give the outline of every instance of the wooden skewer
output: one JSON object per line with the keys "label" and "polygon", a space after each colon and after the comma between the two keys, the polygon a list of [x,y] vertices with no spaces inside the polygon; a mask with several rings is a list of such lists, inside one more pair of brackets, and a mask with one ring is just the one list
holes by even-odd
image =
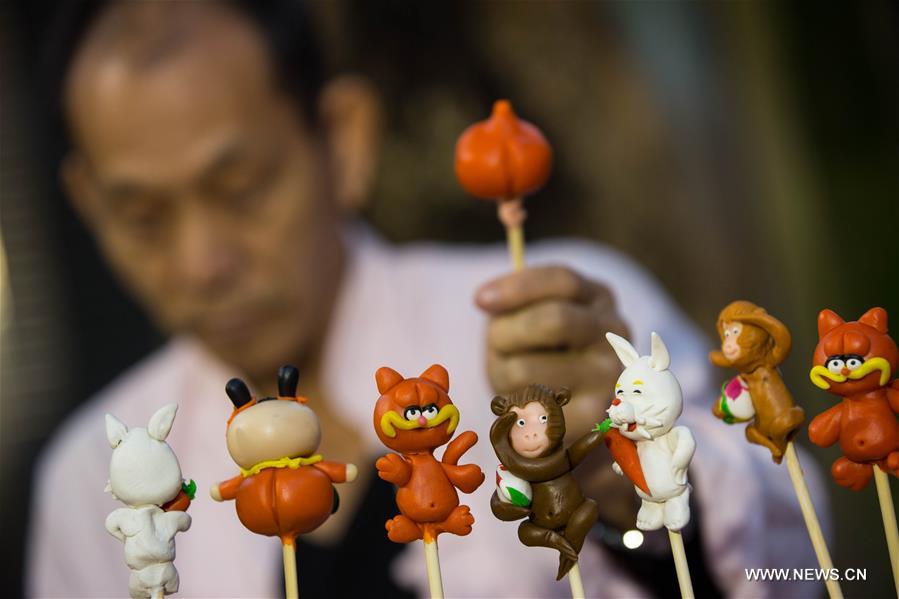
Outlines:
{"label": "wooden skewer", "polygon": [[681,534],[679,531],[673,531],[669,529],[668,533],[676,569],[679,587],[683,599],[696,599],[693,591],[691,577]]}
{"label": "wooden skewer", "polygon": [[883,522],[888,547],[888,551],[898,598],[899,596],[899,530],[897,530],[897,523],[895,510],[889,485],[888,475],[875,464],[874,469],[874,476]]}
{"label": "wooden skewer", "polygon": [[523,227],[518,226],[507,228],[507,244],[514,271],[519,271],[524,269],[524,240]]}
{"label": "wooden skewer", "polygon": [[[834,567],[823,534],[798,458],[793,441],[789,441],[785,452],[787,467],[801,510],[820,568],[828,572],[832,571]],[[843,595],[838,581],[829,576],[825,577],[825,585],[831,599],[842,599]]]}
{"label": "wooden skewer", "polygon": [[569,571],[567,575],[570,583],[572,599],[585,599],[585,593],[581,576],[578,565],[576,562],[573,567]]}
{"label": "wooden skewer", "polygon": [[282,552],[284,569],[285,585],[285,593],[287,599],[298,599],[298,590],[296,564],[296,559],[295,544],[292,542],[286,542],[282,544]]}
{"label": "wooden skewer", "polygon": [[514,272],[524,269],[524,239],[523,224],[526,217],[521,198],[502,199],[498,205],[498,217],[506,228],[508,249]]}
{"label": "wooden skewer", "polygon": [[424,544],[425,556],[430,594],[433,599],[443,599],[443,593],[442,578],[440,568],[437,542],[435,537],[433,540],[425,539]]}

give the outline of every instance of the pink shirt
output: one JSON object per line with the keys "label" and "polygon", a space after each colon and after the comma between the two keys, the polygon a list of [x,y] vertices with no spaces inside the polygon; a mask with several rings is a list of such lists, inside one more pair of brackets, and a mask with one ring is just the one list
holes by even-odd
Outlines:
{"label": "pink shirt", "polygon": [[[235,516],[233,505],[213,503],[206,492],[211,483],[232,477],[236,471],[224,443],[224,426],[231,409],[223,384],[237,372],[213,358],[190,338],[175,338],[120,377],[71,416],[46,450],[39,465],[28,556],[27,594],[40,597],[118,597],[127,595],[129,571],[123,561],[122,545],[103,528],[106,515],[120,505],[104,492],[111,452],[103,430],[106,411],[129,423],[143,423],[162,404],[176,400],[180,407],[169,442],[177,454],[185,477],[198,480],[198,498],[191,506],[192,528],[176,538],[181,597],[256,597],[281,595],[279,542],[247,532]],[[570,597],[567,580],[556,582],[557,552],[522,546],[516,537],[517,523],[501,523],[490,514],[491,476],[497,461],[488,440],[491,393],[484,368],[486,316],[473,305],[473,293],[480,284],[510,270],[505,248],[417,244],[393,248],[360,227],[349,234],[350,257],[325,352],[323,375],[329,394],[376,455],[384,451],[371,428],[371,412],[378,396],[373,377],[376,369],[385,364],[410,377],[434,363],[442,363],[450,372],[451,396],[463,415],[459,430],[475,430],[482,439],[463,460],[480,464],[489,479],[475,494],[463,497],[477,519],[472,534],[466,537],[441,536],[440,555],[446,597]],[[611,287],[640,352],[647,353],[651,330],[664,337],[671,355],[671,368],[683,387],[686,409],[680,423],[690,426],[698,445],[689,475],[702,513],[701,532],[709,564],[719,587],[732,596],[818,596],[823,584],[747,582],[744,567],[817,567],[785,466],[773,465],[768,450],[746,443],[741,426],[730,427],[712,417],[709,406],[718,398],[723,372],[713,372],[706,358],[710,344],[646,272],[618,252],[586,242],[557,241],[528,244],[528,264],[564,264]],[[579,563],[588,596],[642,596],[647,592],[620,572],[598,544],[586,543]],[[420,543],[413,543],[394,561],[393,577],[426,597],[427,581]],[[812,495],[825,528],[830,524],[820,475],[811,458],[800,452]],[[271,567],[259,567],[269,555]]]}

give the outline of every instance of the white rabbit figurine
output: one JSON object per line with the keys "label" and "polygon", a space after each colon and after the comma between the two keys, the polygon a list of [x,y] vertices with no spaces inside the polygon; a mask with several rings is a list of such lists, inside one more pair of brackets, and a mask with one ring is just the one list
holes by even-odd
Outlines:
{"label": "white rabbit figurine", "polygon": [[110,414],[106,414],[106,434],[113,451],[110,466],[110,476],[106,490],[129,507],[117,509],[109,514],[105,524],[108,532],[124,543],[125,562],[132,571],[129,583],[130,597],[155,599],[177,592],[179,585],[178,573],[173,564],[175,553],[174,537],[177,532],[189,530],[191,517],[183,511],[165,511],[160,507],[176,497],[182,489],[182,475],[177,457],[165,440],[171,430],[178,404],[171,403],[162,407],[151,417],[147,428],[130,428]]}
{"label": "white rabbit figurine", "polygon": [[[668,370],[670,362],[669,353],[661,337],[654,332],[651,336],[651,355],[641,357],[636,350],[626,339],[608,332],[606,337],[625,368],[615,385],[615,395],[608,413],[613,425],[626,437],[635,441],[640,462],[650,493],[649,495],[634,487],[642,502],[636,524],[639,529],[649,531],[665,526],[672,531],[679,531],[690,521],[689,499],[691,488],[687,480],[687,470],[695,450],[695,440],[686,426],[674,426],[683,409],[682,391],[674,374]],[[613,470],[621,476],[622,472],[618,463],[613,463]]]}

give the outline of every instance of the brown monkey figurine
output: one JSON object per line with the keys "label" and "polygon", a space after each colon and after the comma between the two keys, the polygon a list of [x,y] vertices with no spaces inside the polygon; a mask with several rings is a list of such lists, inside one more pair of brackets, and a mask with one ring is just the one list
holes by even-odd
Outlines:
{"label": "brown monkey figurine", "polygon": [[745,430],[747,441],[769,448],[775,463],[781,462],[788,443],[801,426],[805,418],[804,410],[796,405],[777,368],[785,359],[791,348],[791,336],[784,324],[766,312],[764,308],[747,301],[734,301],[722,310],[717,321],[717,329],[722,342],[721,349],[710,352],[709,359],[716,366],[736,369],[740,374],[723,385],[721,398],[713,406],[714,415],[729,424],[752,421]]}
{"label": "brown monkey figurine", "polygon": [[[594,501],[585,497],[571,472],[590,452],[602,444],[604,433],[597,428],[585,434],[566,449],[564,444],[565,422],[562,408],[571,398],[567,388],[556,392],[542,385],[531,385],[506,397],[498,396],[491,401],[491,409],[498,417],[491,427],[490,437],[494,450],[502,465],[497,474],[498,489],[491,498],[491,509],[496,517],[506,522],[527,518],[518,528],[519,539],[524,545],[548,547],[561,552],[557,579],[561,579],[575,565],[587,534],[597,519],[598,509]],[[512,487],[519,487],[509,494],[507,486],[501,483],[513,479]]]}

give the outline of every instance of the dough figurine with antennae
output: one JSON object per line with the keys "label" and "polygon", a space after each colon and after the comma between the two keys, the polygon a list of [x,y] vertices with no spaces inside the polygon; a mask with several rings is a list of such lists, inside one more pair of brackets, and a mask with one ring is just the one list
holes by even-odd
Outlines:
{"label": "dough figurine with antennae", "polygon": [[136,599],[152,598],[156,599],[179,591],[179,577],[173,563],[175,556],[175,534],[190,529],[191,517],[184,512],[189,505],[196,487],[192,480],[189,486],[184,483],[176,455],[165,441],[172,427],[178,404],[170,403],[159,409],[150,419],[147,428],[130,428],[110,414],[106,414],[106,431],[108,442],[113,449],[109,480],[106,490],[128,506],[111,512],[106,519],[106,528],[109,533],[124,543],[125,562],[132,571],[129,582],[130,596]]}
{"label": "dough figurine with antennae", "polygon": [[321,438],[321,430],[317,414],[306,405],[308,399],[296,395],[299,374],[294,366],[283,366],[278,373],[279,397],[254,398],[242,379],[231,379],[226,386],[226,392],[235,407],[227,423],[226,438],[229,453],[240,469],[240,475],[211,487],[210,494],[215,501],[235,500],[238,518],[245,527],[256,534],[279,537],[283,547],[287,597],[296,597],[295,540],[298,535],[311,532],[323,524],[338,507],[338,497],[332,483],[352,482],[357,476],[356,465],[325,461],[317,452]]}
{"label": "dough figurine with antennae", "polygon": [[[678,531],[688,524],[690,518],[689,499],[691,488],[687,480],[687,471],[695,450],[695,441],[687,426],[674,426],[683,409],[682,391],[676,378],[669,368],[670,360],[668,351],[661,337],[653,332],[651,339],[651,355],[641,357],[633,346],[625,339],[612,333],[605,335],[625,368],[615,386],[615,396],[608,411],[609,416],[622,435],[636,442],[639,459],[650,493],[634,487],[642,501],[637,520],[637,527],[643,530],[656,530],[664,526],[673,531]],[[620,465],[614,463],[612,468],[621,475]]]}

